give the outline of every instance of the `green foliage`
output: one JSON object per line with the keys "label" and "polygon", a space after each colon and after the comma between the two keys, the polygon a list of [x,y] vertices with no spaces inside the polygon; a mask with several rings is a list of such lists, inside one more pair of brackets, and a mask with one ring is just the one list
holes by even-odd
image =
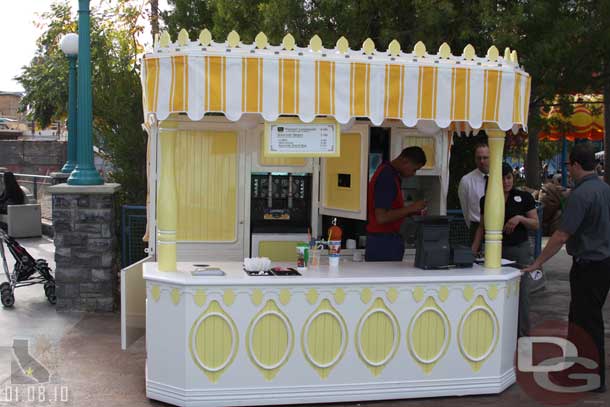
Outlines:
{"label": "green foliage", "polygon": [[[136,22],[141,13],[135,2],[127,0],[113,1],[106,9],[93,9],[91,13],[91,53],[93,105],[93,128],[95,145],[99,147],[102,153],[113,165],[113,172],[108,176],[112,181],[120,183],[124,201],[132,203],[144,203],[146,195],[146,135],[141,126],[143,120],[142,99],[138,63],[135,55],[143,50],[136,39],[143,28]],[[50,11],[41,16],[48,29],[39,37],[36,55],[29,65],[23,68],[23,74],[17,78],[24,88],[26,95],[22,102],[22,109],[28,109],[31,118],[43,127],[52,121],[65,117],[67,109],[68,60],[59,48],[59,41],[65,33],[77,31],[77,26],[68,2],[52,4]]]}

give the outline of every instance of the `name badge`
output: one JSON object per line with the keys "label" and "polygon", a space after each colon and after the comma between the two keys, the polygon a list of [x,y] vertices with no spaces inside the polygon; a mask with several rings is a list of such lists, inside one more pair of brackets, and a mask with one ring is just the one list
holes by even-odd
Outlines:
{"label": "name badge", "polygon": [[521,196],[515,196],[514,198],[515,202],[519,203],[523,201],[522,200]]}

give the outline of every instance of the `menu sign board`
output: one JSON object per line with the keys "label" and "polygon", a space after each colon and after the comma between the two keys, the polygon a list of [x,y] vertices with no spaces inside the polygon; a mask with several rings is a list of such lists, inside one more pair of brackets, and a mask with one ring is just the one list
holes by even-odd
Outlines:
{"label": "menu sign board", "polygon": [[269,156],[314,157],[336,157],[340,154],[338,138],[339,130],[338,123],[332,120],[319,119],[311,123],[304,123],[296,119],[283,119],[277,122],[266,123],[265,130],[265,148],[264,155]]}

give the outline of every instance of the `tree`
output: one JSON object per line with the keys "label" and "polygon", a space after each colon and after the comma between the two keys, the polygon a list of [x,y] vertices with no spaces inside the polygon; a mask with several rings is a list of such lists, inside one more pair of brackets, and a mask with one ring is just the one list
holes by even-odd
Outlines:
{"label": "tree", "polygon": [[[141,10],[138,3],[126,0],[118,0],[106,9],[93,9],[91,15],[91,48],[93,107],[93,130],[94,142],[101,152],[113,164],[113,171],[109,176],[110,180],[120,183],[123,200],[132,203],[145,203],[146,191],[146,136],[141,127],[143,120],[142,99],[137,54],[143,51],[136,38],[144,29],[137,23]],[[41,20],[48,27],[38,40],[38,49],[30,64],[23,68],[23,73],[17,78],[25,89],[25,96],[22,102],[22,110],[29,107],[30,117],[42,126],[47,125],[50,121],[65,117],[67,108],[67,86],[68,68],[67,59],[59,48],[59,41],[65,33],[77,31],[77,23],[73,18],[72,10],[67,2],[52,4],[50,11],[41,15]]]}

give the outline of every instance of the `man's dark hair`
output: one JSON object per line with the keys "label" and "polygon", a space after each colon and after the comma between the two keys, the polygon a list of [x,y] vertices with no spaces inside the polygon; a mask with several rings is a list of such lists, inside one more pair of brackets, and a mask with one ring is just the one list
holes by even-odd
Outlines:
{"label": "man's dark hair", "polygon": [[411,146],[413,147],[408,147],[402,150],[401,155],[400,153],[399,158],[405,159],[414,164],[422,166],[426,164],[427,159],[425,153],[421,147],[415,146]]}
{"label": "man's dark hair", "polygon": [[595,152],[594,148],[592,144],[588,142],[575,144],[570,153],[569,157],[570,163],[579,163],[584,171],[592,171],[596,168]]}
{"label": "man's dark hair", "polygon": [[483,142],[478,142],[474,147],[474,152],[476,155],[476,151],[480,148],[489,148],[489,145],[487,143]]}

